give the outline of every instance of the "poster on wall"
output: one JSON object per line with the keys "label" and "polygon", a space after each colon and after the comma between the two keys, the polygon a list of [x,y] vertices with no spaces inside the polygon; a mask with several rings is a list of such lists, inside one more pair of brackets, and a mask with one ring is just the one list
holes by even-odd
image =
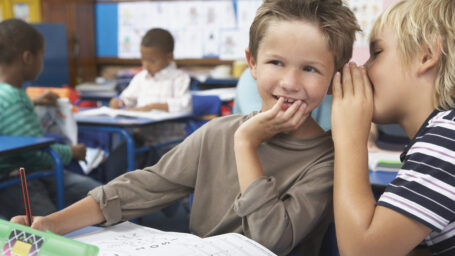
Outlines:
{"label": "poster on wall", "polygon": [[28,3],[15,3],[13,7],[13,11],[15,19],[16,18],[21,19],[27,22],[30,22],[31,20],[31,14],[30,7]]}
{"label": "poster on wall", "polygon": [[349,6],[354,13],[361,27],[362,31],[357,34],[357,39],[354,46],[357,47],[368,47],[369,41],[369,33],[376,19],[382,11],[383,4],[383,0],[367,0],[369,1],[361,0],[346,0],[347,5]]}
{"label": "poster on wall", "polygon": [[118,56],[121,58],[140,58],[140,44],[142,36],[151,28],[163,28],[169,30],[173,36],[175,41],[174,55],[176,59],[187,58],[197,58],[219,56],[220,52],[219,38],[221,30],[232,29],[236,29],[236,20],[233,2],[229,0],[222,0],[220,1],[181,1],[175,2],[171,1],[151,2],[129,2],[119,3],[118,12]]}

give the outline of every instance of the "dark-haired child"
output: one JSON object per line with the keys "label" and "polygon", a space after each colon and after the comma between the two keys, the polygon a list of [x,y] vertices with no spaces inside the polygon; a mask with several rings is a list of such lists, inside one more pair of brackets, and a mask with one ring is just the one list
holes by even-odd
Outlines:
{"label": "dark-haired child", "polygon": [[[18,19],[11,19],[0,22],[0,135],[7,135],[43,137],[43,132],[34,109],[34,104],[22,88],[23,82],[34,80],[42,72],[44,49],[44,38],[34,27]],[[34,151],[0,157],[0,179],[7,179],[17,174],[17,169],[24,166],[27,171],[39,170],[51,168],[53,164],[52,158],[46,153],[39,151]],[[56,210],[55,202],[56,194],[55,178],[50,177],[29,181],[31,203],[34,214],[47,214]],[[65,171],[64,176],[65,203],[70,204],[86,196],[89,190],[100,184],[90,178]],[[20,184],[0,189],[0,215],[8,218],[25,212]],[[72,159],[79,160],[85,160],[85,145],[81,144],[71,146],[59,144],[50,146],[61,156],[63,164],[68,164]],[[45,94],[35,101],[38,103],[48,103],[56,100],[55,95]]]}

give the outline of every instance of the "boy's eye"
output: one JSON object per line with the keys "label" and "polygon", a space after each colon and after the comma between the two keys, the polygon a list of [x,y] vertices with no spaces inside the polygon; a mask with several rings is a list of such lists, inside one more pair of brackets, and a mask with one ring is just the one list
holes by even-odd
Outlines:
{"label": "boy's eye", "polygon": [[318,70],[311,66],[304,66],[303,69],[304,71],[309,72],[318,72]]}
{"label": "boy's eye", "polygon": [[381,53],[382,51],[382,49],[373,49],[370,54],[371,54],[371,56],[375,57]]}
{"label": "boy's eye", "polygon": [[282,66],[282,62],[281,62],[277,60],[272,60],[268,62],[273,65]]}

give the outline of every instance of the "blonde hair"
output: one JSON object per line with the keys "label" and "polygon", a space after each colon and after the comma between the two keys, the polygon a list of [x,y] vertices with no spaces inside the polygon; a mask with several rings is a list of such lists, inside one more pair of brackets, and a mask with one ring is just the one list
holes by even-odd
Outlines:
{"label": "blonde hair", "polygon": [[271,21],[282,20],[286,21],[303,20],[316,24],[327,39],[329,49],[334,56],[334,60],[335,70],[339,70],[352,57],[353,45],[355,38],[355,34],[360,28],[352,11],[339,0],[264,0],[263,4],[258,9],[254,20],[250,28],[250,33],[249,50],[254,59],[257,59],[257,55],[258,49],[263,38]]}
{"label": "blonde hair", "polygon": [[435,105],[440,110],[447,110],[455,107],[455,32],[455,1],[451,0],[401,0],[392,5],[379,16],[373,27],[370,37],[370,43],[378,33],[387,25],[391,28],[396,37],[398,51],[403,64],[406,65],[410,63],[413,58],[415,52],[421,51],[429,48],[432,52],[436,52],[438,46],[441,48],[441,56],[437,68],[437,78],[435,84],[435,92],[433,96]]}

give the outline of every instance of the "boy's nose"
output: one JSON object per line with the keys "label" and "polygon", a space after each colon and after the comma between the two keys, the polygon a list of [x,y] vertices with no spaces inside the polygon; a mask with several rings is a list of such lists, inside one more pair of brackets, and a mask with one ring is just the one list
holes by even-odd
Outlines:
{"label": "boy's nose", "polygon": [[300,78],[299,77],[298,73],[299,71],[298,70],[290,69],[284,73],[280,81],[280,82],[279,86],[283,89],[287,91],[295,91],[299,89]]}

